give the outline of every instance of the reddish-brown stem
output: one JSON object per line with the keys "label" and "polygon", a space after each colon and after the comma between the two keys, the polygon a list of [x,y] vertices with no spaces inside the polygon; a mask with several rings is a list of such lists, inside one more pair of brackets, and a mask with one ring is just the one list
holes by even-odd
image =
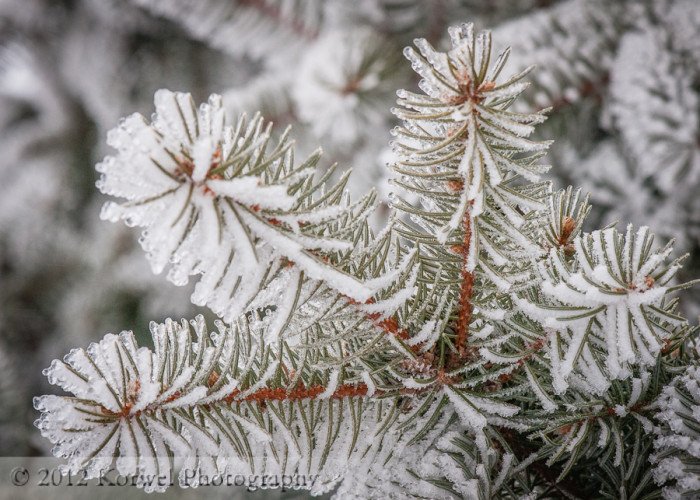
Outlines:
{"label": "reddish-brown stem", "polygon": [[[407,330],[400,327],[397,320],[393,317],[381,319],[381,313],[366,313],[361,311],[372,321],[374,325],[380,328],[385,332],[398,338],[404,341],[410,339],[410,334]],[[415,353],[419,353],[421,345],[416,345],[409,348]],[[348,297],[349,304],[358,305],[362,304]],[[371,298],[364,303],[369,304],[375,303],[374,299]]]}
{"label": "reddish-brown stem", "polygon": [[[374,324],[386,332],[391,334],[402,340],[406,340],[411,337],[409,333],[406,329],[401,329],[396,319],[392,317],[381,319],[381,313],[366,313],[367,317],[372,320]],[[375,302],[371,297],[366,303],[371,304]],[[351,298],[350,303],[357,304]]]}
{"label": "reddish-brown stem", "polygon": [[[294,401],[306,399],[316,399],[328,389],[322,385],[317,385],[309,387],[300,384],[290,390],[284,387],[272,388],[262,388],[243,396],[241,391],[237,389],[218,400],[232,405],[247,402],[255,402],[262,404],[272,401]],[[392,393],[407,395],[413,395],[423,393],[433,389],[437,385],[451,385],[455,382],[454,378],[448,376],[443,372],[439,372],[435,384],[430,384],[418,389],[399,387],[391,391],[375,389],[371,396],[379,396]],[[328,399],[340,399],[348,397],[358,397],[367,396],[369,391],[366,384],[362,383],[356,385],[348,384],[338,386]],[[158,409],[150,407],[132,413],[130,408],[134,405],[130,402],[125,404],[121,412],[113,412],[103,408],[101,412],[108,416],[126,418],[137,417],[144,413],[150,413]],[[166,403],[174,401],[180,397],[180,393],[175,393],[165,401]],[[205,407],[214,403],[210,402]]]}
{"label": "reddish-brown stem", "polygon": [[469,212],[467,212],[464,217],[463,225],[464,233],[462,244],[451,247],[452,251],[462,256],[462,262],[461,275],[462,281],[458,303],[459,307],[457,321],[455,326],[456,336],[454,343],[456,351],[450,351],[445,360],[445,369],[452,370],[462,365],[476,354],[476,349],[467,347],[467,342],[469,334],[469,327],[471,320],[472,306],[471,301],[473,294],[474,278],[474,274],[468,270],[468,262],[469,250],[471,242],[472,232]]}
{"label": "reddish-brown stem", "polygon": [[[321,385],[306,387],[300,385],[288,391],[288,390],[282,387],[273,389],[269,388],[263,388],[256,391],[241,398],[238,389],[222,399],[229,404],[240,403],[244,401],[253,401],[257,402],[270,401],[291,401],[303,399],[315,399],[327,389]],[[340,399],[346,397],[354,397],[365,396],[369,390],[365,384],[359,384],[357,385],[342,385],[337,388],[330,397],[332,399]],[[381,391],[374,391],[377,396],[384,393]]]}
{"label": "reddish-brown stem", "polygon": [[471,229],[470,216],[468,212],[465,214],[463,226],[465,234],[464,235],[462,249],[462,268],[461,272],[462,282],[459,299],[459,306],[457,328],[457,337],[455,345],[461,357],[467,342],[472,309],[471,300],[473,295],[474,275],[467,268],[467,263],[472,234]]}

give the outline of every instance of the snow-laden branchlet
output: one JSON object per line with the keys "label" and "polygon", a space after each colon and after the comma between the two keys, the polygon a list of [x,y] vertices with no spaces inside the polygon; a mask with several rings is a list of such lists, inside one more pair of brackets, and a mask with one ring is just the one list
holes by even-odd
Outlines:
{"label": "snow-laden branchlet", "polygon": [[[381,445],[382,426],[393,420],[391,408],[362,398],[341,398],[331,389],[332,399],[313,401],[319,393],[318,387],[297,386],[296,392],[274,388],[279,360],[270,359],[264,347],[236,342],[246,327],[243,321],[230,330],[220,325],[213,342],[200,316],[190,325],[171,321],[150,326],[156,351],[137,345],[132,332],[109,336],[85,350],[75,349],[63,361],[56,361],[45,372],[51,382],[74,394],[72,398],[45,396],[36,399],[35,405],[43,414],[37,425],[45,436],[56,444],[54,454],[68,459],[64,471],[87,470],[87,477],[98,477],[113,465],[121,475],[137,477],[137,484],[148,491],[164,490],[176,476],[183,486],[196,486],[200,478],[228,474],[266,474],[306,475],[314,480],[305,486],[319,493],[353,471],[345,457],[355,445],[368,452]],[[356,420],[342,418],[345,412],[356,414]],[[307,426],[297,426],[298,419],[306,420]],[[266,410],[257,404],[267,401]]]}
{"label": "snow-laden branchlet", "polygon": [[700,368],[695,365],[687,368],[683,374],[677,376],[664,390],[658,401],[660,411],[657,416],[660,425],[656,430],[657,437],[654,443],[655,451],[651,461],[655,463],[654,478],[659,485],[671,483],[663,489],[664,497],[669,499],[692,498],[700,489],[700,470],[697,463],[700,458],[700,428],[697,423],[700,419]]}
{"label": "snow-laden branchlet", "polygon": [[141,243],[155,272],[159,273],[171,262],[168,278],[177,285],[186,284],[189,275],[202,275],[192,298],[194,303],[210,307],[229,322],[244,312],[262,289],[276,279],[289,278],[285,268],[292,262],[310,278],[323,279],[348,297],[365,302],[383,285],[378,281],[361,282],[354,276],[327,264],[329,257],[337,261],[355,248],[354,236],[371,211],[374,195],[369,195],[352,204],[343,190],[345,179],[328,188],[313,181],[314,169],[321,155],[318,151],[298,167],[294,165],[292,145],[286,134],[273,146],[269,128],[258,115],[249,121],[242,117],[234,128],[226,124],[220,96],[212,95],[208,102],[197,108],[189,94],[160,90],[155,95],[156,112],[150,124],[139,114],[131,115],[109,134],[108,143],[118,151],[117,155],[108,157],[96,167],[103,174],[97,185],[104,193],[126,199],[125,203],[108,202],[103,208],[102,217],[112,221],[123,219],[127,225],[144,227]]}
{"label": "snow-laden branchlet", "polygon": [[[409,410],[402,399],[372,399],[357,383],[349,385],[336,370],[317,380],[317,386],[298,383],[292,388],[287,377],[278,374],[289,358],[275,358],[263,340],[259,343],[243,340],[247,334],[265,338],[258,325],[242,319],[230,328],[218,324],[218,333],[210,335],[201,316],[194,320],[150,325],[155,351],[138,346],[131,331],[109,336],[85,349],[75,349],[62,361],[55,360],[45,372],[50,382],[73,394],[73,398],[47,395],[35,399],[35,407],[43,413],[36,424],[44,436],[56,444],[53,453],[68,460],[62,470],[74,473],[85,469],[87,478],[98,477],[112,466],[123,476],[135,476],[137,485],[149,491],[163,491],[176,476],[182,486],[196,486],[202,478],[231,474],[306,475],[314,480],[304,486],[319,494],[342,482],[351,491],[376,467],[375,477],[380,478],[381,464],[391,458],[392,447],[427,439],[421,431],[429,417]],[[482,431],[486,419],[474,408],[471,413],[484,423],[463,422],[464,433]],[[459,402],[458,406],[477,404],[487,415],[504,409],[492,408],[483,399]],[[448,429],[451,419],[444,417],[428,441],[437,439]],[[436,410],[444,406],[443,395],[426,398]],[[481,454],[488,457],[486,438],[479,435]],[[455,432],[442,438],[443,446],[460,436]],[[392,461],[410,460],[414,467],[416,456],[406,455]],[[410,474],[403,471],[401,480],[407,485]],[[477,475],[479,460],[469,464]],[[495,465],[493,458],[486,458],[489,467]],[[441,460],[435,452],[431,460]],[[504,466],[510,467],[511,457]]]}
{"label": "snow-laden branchlet", "polygon": [[565,386],[565,381],[583,351],[589,352],[590,345],[604,343],[606,347],[605,365],[607,378],[616,379],[631,376],[630,367],[635,365],[650,366],[654,364],[667,339],[686,321],[675,314],[666,297],[670,283],[680,267],[680,260],[666,262],[672,247],[652,250],[653,238],[645,226],[635,231],[630,224],[624,236],[612,228],[575,238],[565,248],[551,248],[547,259],[542,260],[538,266],[541,278],[540,295],[546,299],[541,305],[534,305],[519,299],[518,304],[526,313],[557,333],[551,336],[552,357],[562,350],[563,354],[552,374],[562,390]]}
{"label": "snow-laden branchlet", "polygon": [[439,340],[452,346],[439,348],[466,360],[468,356],[467,336],[484,337],[494,330],[494,321],[505,318],[501,301],[532,276],[531,260],[544,253],[537,241],[549,188],[546,183],[525,184],[523,178],[535,182],[548,167],[536,163],[549,143],[528,140],[536,124],[546,119],[543,113],[523,114],[509,111],[510,104],[528,85],[521,80],[528,71],[509,76],[500,74],[509,56],[508,49],[493,59],[491,39],[488,31],[476,34],[471,25],[450,28],[451,50],[439,52],[423,39],[415,41],[421,54],[407,47],[405,54],[422,78],[420,85],[425,94],[399,90],[399,108],[393,111],[403,122],[395,131],[394,153],[397,159],[392,167],[396,175],[393,183],[401,190],[393,196],[393,208],[406,215],[397,231],[408,243],[419,246],[423,263],[422,287],[447,296],[459,311],[457,325],[450,325],[455,337],[443,334]]}

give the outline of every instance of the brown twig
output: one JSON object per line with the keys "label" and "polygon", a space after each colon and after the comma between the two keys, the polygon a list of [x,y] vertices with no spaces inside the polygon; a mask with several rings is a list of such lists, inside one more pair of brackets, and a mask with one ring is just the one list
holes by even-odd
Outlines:
{"label": "brown twig", "polygon": [[465,234],[463,240],[462,250],[463,256],[462,267],[461,271],[462,281],[459,299],[459,305],[457,329],[457,337],[455,345],[458,350],[463,349],[466,345],[468,335],[472,309],[471,300],[473,294],[474,274],[467,270],[467,262],[472,233],[469,212],[465,214],[463,226]]}
{"label": "brown twig", "polygon": [[[386,333],[394,336],[399,339],[404,341],[409,339],[411,335],[409,331],[400,327],[395,317],[382,318],[381,313],[368,313],[358,308],[360,312],[366,315],[366,317],[372,321],[374,325],[381,329]],[[421,344],[408,347],[416,354],[420,352]],[[347,297],[348,302],[352,305],[359,306],[363,304],[351,298]],[[371,304],[375,303],[374,299],[370,298],[364,304]]]}
{"label": "brown twig", "polygon": [[[306,387],[301,383],[290,389],[284,387],[270,388],[265,387],[244,395],[244,391],[237,389],[218,400],[218,402],[224,402],[230,405],[246,402],[254,402],[263,405],[271,401],[287,401],[310,400],[316,399],[328,389],[322,385],[317,385]],[[394,390],[386,390],[376,389],[372,392],[372,396],[378,396],[390,394],[415,395],[433,390],[435,386],[452,385],[456,380],[452,377],[447,376],[444,372],[439,372],[434,383],[421,388],[412,388],[398,387]],[[348,397],[363,397],[368,395],[369,389],[365,383],[358,384],[347,384],[338,386],[328,399],[340,399]],[[157,411],[157,407],[150,406],[132,413],[133,402],[129,400],[118,413],[105,408],[101,410],[103,414],[111,417],[134,418],[146,413]],[[176,400],[182,395],[177,391],[164,402],[168,403]],[[218,375],[209,377],[209,384],[218,380]],[[207,408],[217,402],[213,401],[206,404]]]}
{"label": "brown twig", "polygon": [[[222,399],[227,403],[232,404],[239,404],[245,401],[249,402],[278,401],[292,401],[304,399],[315,399],[327,389],[321,385],[312,386],[307,388],[303,384],[297,386],[289,391],[285,388],[263,388],[259,390],[241,397],[241,391],[236,390]],[[331,399],[339,399],[347,397],[359,397],[367,395],[368,389],[365,384],[351,385],[340,385],[329,397]],[[381,395],[383,391],[375,390],[374,394]]]}
{"label": "brown twig", "polygon": [[454,343],[457,352],[451,351],[448,355],[445,367],[449,370],[456,368],[473,357],[476,353],[475,349],[467,347],[467,342],[469,334],[469,328],[471,320],[472,306],[471,301],[473,294],[474,278],[474,274],[467,269],[468,258],[472,235],[469,210],[465,213],[463,225],[464,233],[462,244],[452,250],[461,255],[462,259],[461,275],[462,281],[458,303],[459,308],[456,326],[456,332],[457,336]]}

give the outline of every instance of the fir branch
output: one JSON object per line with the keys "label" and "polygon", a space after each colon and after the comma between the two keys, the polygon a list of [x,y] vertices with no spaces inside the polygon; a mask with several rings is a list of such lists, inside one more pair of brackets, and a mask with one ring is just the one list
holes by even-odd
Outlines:
{"label": "fir branch", "polygon": [[[393,429],[388,424],[399,415],[393,409],[426,394],[431,395],[444,380],[419,388],[407,388],[402,385],[370,387],[365,382],[341,383],[340,372],[324,376],[325,383],[313,383],[320,379],[312,372],[303,370],[303,381],[291,374],[280,378],[280,369],[285,362],[263,343],[245,346],[246,322],[239,322],[230,330],[221,325],[212,343],[201,315],[192,324],[196,337],[192,339],[187,322],[151,325],[156,352],[138,346],[132,334],[110,335],[87,350],[75,350],[62,362],[56,360],[46,373],[50,381],[73,393],[73,397],[45,396],[36,399],[35,406],[44,413],[37,424],[45,436],[57,444],[56,453],[68,458],[70,471],[86,469],[89,477],[97,474],[117,456],[116,465],[120,473],[139,476],[139,481],[153,474],[168,474],[172,456],[184,462],[180,477],[212,467],[220,473],[227,469],[212,464],[215,457],[226,457],[227,463],[253,471],[260,467],[271,472],[294,473],[311,460],[315,450],[327,456],[331,451],[336,460],[357,451],[352,444],[362,428],[369,429],[379,422],[370,442],[362,439],[362,447],[379,445],[381,436]],[[327,430],[336,437],[317,441],[315,432],[295,424],[324,408],[339,420],[333,425],[344,431]],[[365,412],[367,416],[353,422],[340,419],[343,411]],[[299,440],[316,440],[310,449],[302,450]],[[325,482],[339,479],[334,471],[322,477]],[[275,461],[264,466],[262,461],[271,452]],[[165,485],[143,483],[146,489],[159,489]],[[298,416],[284,416],[288,412],[298,412]],[[256,445],[248,437],[258,436]],[[323,418],[314,425],[323,425]],[[274,437],[283,438],[283,445]]]}
{"label": "fir branch", "polygon": [[[357,235],[365,230],[366,220],[373,208],[375,195],[371,193],[353,204],[343,192],[347,177],[334,186],[314,182],[314,169],[319,160],[319,151],[298,166],[294,166],[292,144],[286,132],[269,153],[270,130],[257,115],[248,124],[244,116],[234,128],[226,126],[220,97],[214,96],[197,111],[190,95],[163,91],[156,93],[156,115],[152,125],[135,113],[110,134],[110,143],[119,150],[116,156],[106,158],[97,168],[103,175],[97,185],[106,193],[126,198],[125,204],[106,203],[101,217],[114,221],[124,219],[128,224],[146,227],[141,241],[155,272],[161,272],[168,262],[174,263],[168,276],[176,285],[186,284],[188,275],[203,275],[193,295],[193,302],[208,306],[229,322],[251,307],[266,287],[295,278],[296,273],[288,270],[292,264],[304,273],[298,287],[310,280],[322,280],[346,296],[366,301],[392,280],[378,275],[364,281],[338,265],[359,249]],[[409,255],[400,266],[409,267],[412,259]],[[283,252],[275,255],[275,247]]]}
{"label": "fir branch", "polygon": [[[216,343],[212,344],[201,317],[193,322],[197,342],[192,341],[186,322],[152,325],[156,352],[138,347],[132,334],[109,336],[86,351],[75,350],[64,363],[56,361],[46,375],[78,397],[45,396],[36,400],[36,406],[45,413],[37,424],[45,435],[60,445],[56,452],[68,457],[71,469],[87,468],[89,475],[110,463],[118,449],[117,468],[126,475],[168,472],[171,453],[186,461],[183,470],[205,470],[215,456],[224,456],[237,467],[245,465],[251,472],[262,466],[265,454],[273,452],[277,465],[267,464],[267,470],[294,471],[313,456],[302,454],[301,441],[312,438],[313,428],[295,427],[296,418],[284,415],[289,411],[313,414],[315,399],[331,413],[352,406],[359,412],[364,404],[356,397],[367,391],[366,385],[338,384],[338,374],[322,385],[297,386],[288,390],[276,376],[281,365],[264,346],[247,348],[235,342],[245,334],[221,328]],[[360,425],[371,425],[372,407],[384,418],[391,418],[390,405],[369,405],[366,410],[368,417],[354,424],[340,420],[335,425],[351,425],[340,440],[318,441],[308,452],[315,448],[327,455],[334,443],[343,447],[350,444],[347,438],[358,434]],[[141,456],[138,464],[128,461],[133,453]],[[260,373],[254,374],[252,364],[261,362]],[[258,445],[245,436],[251,433],[259,439]],[[282,445],[274,440],[273,433],[287,443]],[[144,484],[147,490],[164,486]],[[332,400],[342,400],[334,409]],[[183,436],[198,436],[188,442]]]}
{"label": "fir branch", "polygon": [[[422,55],[407,49],[406,54],[422,77],[421,87],[428,95],[420,95],[401,91],[399,102],[406,110],[394,111],[406,124],[396,132],[402,140],[393,146],[399,158],[394,170],[401,175],[395,184],[419,197],[419,205],[415,206],[396,196],[394,208],[409,215],[418,227],[404,226],[399,231],[407,240],[420,247],[419,260],[424,264],[425,276],[417,282],[427,288],[434,282],[453,296],[457,307],[454,340],[444,361],[453,370],[474,358],[475,349],[468,346],[470,324],[482,315],[472,316],[475,280],[479,280],[485,288],[493,287],[504,293],[511,285],[510,280],[519,281],[525,278],[530,252],[541,252],[521,228],[532,231],[527,222],[541,205],[538,200],[519,195],[517,188],[506,187],[517,183],[521,174],[533,180],[547,168],[533,167],[531,152],[544,150],[548,144],[523,140],[545,116],[540,114],[524,115],[507,111],[509,104],[526,87],[520,81],[526,72],[498,81],[500,73],[508,57],[508,50],[501,54],[490,67],[491,41],[488,33],[475,34],[469,24],[450,30],[453,49],[446,53],[437,52],[424,40],[416,41]],[[488,309],[487,303],[475,297],[480,309]],[[436,273],[435,261],[440,261],[442,265]],[[530,216],[521,211],[528,205]],[[501,242],[497,251],[492,241]],[[505,242],[510,239],[513,243],[511,249]]]}
{"label": "fir branch", "polygon": [[[686,340],[695,333],[669,296],[686,285],[672,283],[683,259],[669,260],[671,245],[655,250],[649,229],[582,231],[589,200],[572,188],[556,192],[538,177],[549,168],[538,163],[550,143],[528,140],[545,115],[513,112],[509,107],[527,86],[522,80],[529,70],[503,77],[509,50],[492,60],[491,34],[466,25],[449,29],[451,48],[442,53],[422,39],[404,53],[421,76],[421,94],[400,90],[396,142],[394,216],[377,236],[366,222],[374,206],[374,192],[352,203],[345,190],[347,175],[329,185],[332,170],[317,178],[318,152],[297,166],[287,131],[275,142],[260,116],[226,127],[221,99],[216,95],[198,109],[188,94],[158,91],[153,121],[133,114],[108,136],[118,153],[99,164],[101,190],[127,201],[105,205],[103,217],[146,228],[141,241],[156,272],[171,264],[170,280],[181,285],[191,275],[200,276],[192,301],[207,305],[230,324],[210,336],[201,317],[192,322],[194,337],[186,323],[151,324],[154,351],[138,346],[133,334],[109,335],[86,350],[77,349],[45,371],[48,378],[73,396],[44,396],[35,400],[41,433],[56,444],[54,454],[68,458],[67,471],[86,470],[91,477],[113,463],[123,475],[138,475],[141,486],[154,490],[142,477],[179,467],[181,476],[194,472],[318,473],[321,479],[312,494],[338,487],[340,494],[455,496],[482,498],[556,494],[576,499],[617,489],[633,498],[651,490],[649,454],[652,419],[660,420],[656,479],[677,481],[667,492],[685,494],[697,482],[697,473],[679,474],[672,468],[696,460],[696,380],[697,349]],[[357,93],[361,82],[349,80],[348,92]]]}
{"label": "fir branch", "polygon": [[663,489],[665,498],[692,498],[700,489],[700,472],[698,468],[698,432],[700,428],[698,416],[698,389],[699,370],[697,364],[692,364],[682,373],[677,376],[663,391],[658,402],[660,410],[656,418],[661,425],[655,429],[657,438],[654,443],[655,451],[650,460],[655,464],[653,473],[656,484],[667,484]]}

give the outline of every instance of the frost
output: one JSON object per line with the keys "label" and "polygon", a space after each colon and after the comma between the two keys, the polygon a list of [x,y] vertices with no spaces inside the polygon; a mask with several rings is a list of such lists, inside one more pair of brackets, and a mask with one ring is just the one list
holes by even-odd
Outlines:
{"label": "frost", "polygon": [[417,345],[428,340],[434,332],[437,323],[435,320],[431,320],[424,323],[417,335],[414,336],[406,342],[410,345]]}
{"label": "frost", "polygon": [[260,377],[255,384],[251,385],[247,390],[241,393],[240,397],[245,397],[256,392],[258,390],[264,387],[267,383],[273,376],[277,370],[279,365],[279,361],[274,361],[269,365],[264,373]]}
{"label": "frost", "polygon": [[[228,324],[209,336],[202,321],[152,324],[153,350],[138,347],[133,334],[111,335],[52,364],[44,374],[71,395],[36,398],[39,429],[68,461],[67,470],[87,469],[92,476],[114,463],[124,475],[178,474],[183,485],[188,475],[319,473],[308,487],[312,494],[335,493],[339,498],[472,497],[520,496],[527,499],[546,493],[526,468],[551,451],[549,463],[594,455],[596,445],[605,449],[603,467],[619,467],[639,457],[628,454],[619,419],[657,433],[656,480],[672,482],[667,497],[698,486],[690,471],[700,456],[697,432],[700,415],[700,381],[694,370],[677,377],[657,403],[648,404],[669,366],[678,375],[686,346],[658,361],[689,329],[669,298],[681,261],[667,262],[672,248],[654,250],[647,228],[621,234],[612,229],[580,234],[587,209],[576,194],[553,192],[540,159],[550,144],[529,139],[547,112],[518,113],[513,101],[526,89],[525,70],[501,76],[509,49],[491,63],[491,37],[466,24],[449,30],[451,47],[441,52],[422,39],[404,53],[420,76],[424,95],[400,90],[390,162],[396,173],[392,223],[376,234],[369,223],[376,193],[351,203],[344,175],[332,186],[333,168],[316,172],[320,151],[296,165],[288,130],[276,135],[259,116],[227,126],[220,95],[197,107],[189,94],[158,90],[151,122],[137,113],[124,119],[107,137],[115,152],[98,165],[100,191],[121,201],[104,204],[101,217],[144,229],[140,242],[154,271],[180,286],[197,276],[192,302],[209,307]],[[386,54],[384,36],[413,32],[412,15],[423,7],[369,1],[362,12],[371,27],[313,26],[302,59],[274,60],[274,77],[263,76],[244,90],[234,90],[228,108],[249,107],[250,93],[278,121],[301,120],[300,150],[307,150],[307,133],[327,138],[334,156],[366,164],[375,127],[385,121],[375,100],[398,74]],[[544,42],[560,70],[537,77],[537,95],[551,104],[599,90],[598,78],[610,74],[611,98],[621,101],[601,123],[659,114],[664,124],[642,119],[642,141],[630,126],[620,140],[637,155],[658,134],[664,146],[650,148],[649,161],[638,162],[647,182],[665,196],[683,175],[696,176],[696,97],[686,71],[652,48],[664,34],[632,35],[618,44],[603,4],[596,0],[579,24],[599,24],[609,45],[658,64],[629,66],[630,79],[610,65],[610,55],[593,42],[580,43],[589,54],[581,60],[562,57],[561,31],[538,23],[530,31],[553,37]],[[260,12],[259,6],[221,4],[218,15],[202,22],[208,1],[187,10],[182,26],[204,40],[214,37],[230,52],[240,37],[229,27],[283,25],[304,31],[317,2],[282,2]],[[683,124],[688,135],[677,134],[688,162],[669,160],[667,170],[652,173],[651,160],[664,158],[674,143],[662,134],[669,123]],[[521,461],[509,452],[509,439],[542,439],[545,447]],[[573,30],[570,18],[554,7],[539,10]],[[638,75],[645,72],[663,83],[656,97]],[[151,0],[133,0],[157,13],[178,10]],[[241,40],[263,55],[275,41],[259,44]],[[637,24],[642,11],[634,8],[624,26]],[[578,423],[550,432],[554,419]],[[657,414],[655,423],[637,413],[641,406]],[[335,5],[313,22],[327,22]],[[284,72],[284,63],[296,67],[294,78]],[[649,101],[647,109],[624,105]],[[601,161],[604,170],[622,164]],[[155,487],[138,478],[146,491]]]}
{"label": "frost", "polygon": [[237,202],[250,206],[256,206],[267,209],[276,210],[287,210],[292,208],[297,201],[287,194],[287,187],[282,185],[277,185],[269,186],[261,185],[261,181],[256,177],[252,176],[245,176],[225,181],[214,179],[207,182],[207,187],[213,191],[215,195],[229,197]]}
{"label": "frost", "polygon": [[700,477],[697,473],[696,465],[700,455],[700,435],[698,431],[698,415],[700,415],[700,395],[698,391],[700,380],[700,368],[691,364],[682,374],[675,377],[671,383],[665,387],[658,401],[659,412],[656,417],[662,426],[654,429],[657,437],[654,443],[655,453],[650,459],[655,465],[653,471],[654,479],[659,485],[675,479],[674,484],[663,487],[664,498],[678,498],[700,488]]}
{"label": "frost", "polygon": [[622,405],[616,405],[614,408],[615,414],[620,417],[625,417],[629,412],[628,408],[626,406]]}
{"label": "frost", "polygon": [[[176,285],[186,285],[189,275],[202,275],[192,296],[193,303],[207,306],[229,322],[244,313],[269,282],[270,268],[294,264],[303,270],[308,278],[325,281],[342,293],[363,303],[380,289],[392,285],[396,275],[390,274],[365,282],[328,263],[327,254],[352,251],[355,245],[344,223],[350,215],[356,225],[370,215],[372,208],[369,196],[350,204],[347,194],[309,210],[313,190],[324,191],[326,186],[308,183],[321,152],[314,153],[302,167],[294,167],[290,141],[284,135],[273,151],[266,151],[270,138],[270,130],[258,115],[247,121],[244,116],[234,128],[226,124],[220,96],[212,95],[208,102],[197,108],[189,94],[160,90],[155,95],[156,110],[151,125],[141,115],[132,115],[110,133],[110,144],[117,149],[117,154],[104,160],[98,167],[102,175],[98,185],[104,193],[127,199],[123,204],[108,202],[103,208],[102,217],[114,221],[122,218],[127,224],[144,227],[140,241],[156,274],[171,264],[167,277]],[[409,287],[384,305],[386,312],[406,301],[412,293]]]}
{"label": "frost", "polygon": [[463,424],[468,426],[476,432],[481,432],[487,424],[487,419],[476,407],[471,401],[470,398],[466,397],[463,393],[448,386],[444,391],[448,397],[460,419]]}
{"label": "frost", "polygon": [[374,394],[376,390],[376,386],[371,376],[368,372],[364,371],[361,373],[364,383],[365,383],[367,387],[367,391],[366,396],[370,397]]}
{"label": "frost", "polygon": [[301,273],[296,268],[290,271],[290,277],[285,281],[287,286],[282,291],[282,295],[277,303],[277,309],[274,314],[274,318],[270,325],[265,330],[265,340],[269,343],[275,343],[282,337],[285,328],[289,323],[295,307],[297,305],[298,297],[302,283]]}
{"label": "frost", "polygon": [[[115,376],[102,384],[92,383],[96,391],[121,395],[120,407],[114,412],[102,406],[86,384],[72,384],[66,387],[80,397],[44,396],[35,400],[35,407],[43,413],[36,423],[43,435],[55,443],[54,454],[68,459],[67,469],[74,472],[85,468],[89,477],[97,477],[114,462],[120,474],[134,476],[138,486],[148,491],[161,491],[169,482],[148,482],[148,476],[178,474],[182,483],[192,486],[192,478],[223,473],[231,466],[236,474],[266,471],[272,474],[283,474],[278,464],[264,461],[281,439],[291,448],[283,452],[291,472],[300,466],[315,471],[327,481],[333,481],[339,471],[351,470],[352,465],[337,457],[347,457],[354,425],[352,419],[342,420],[339,415],[366,415],[356,430],[363,436],[376,436],[390,410],[385,406],[357,398],[322,402],[334,395],[340,382],[340,370],[332,370],[324,392],[311,401],[279,401],[281,413],[263,412],[260,420],[248,411],[259,391],[268,391],[280,364],[272,361],[254,383],[241,392],[239,381],[230,377],[222,363],[230,354],[232,335],[224,329],[214,345],[210,344],[203,319],[199,316],[191,324],[168,321],[151,327],[156,351],[138,347],[132,334],[109,335],[86,351],[74,350],[67,362],[81,381],[87,374],[102,373],[104,379]],[[310,426],[293,426],[283,417],[292,411],[315,415]],[[244,378],[256,360],[256,349],[251,349],[249,362],[240,366]],[[48,373],[54,382],[62,380],[58,375],[61,362],[56,362]],[[319,460],[325,446],[330,446],[326,470]],[[369,373],[362,373],[370,395],[375,389]],[[244,452],[235,443],[244,436],[249,443]],[[315,413],[325,403],[332,412]],[[340,434],[335,430],[339,424],[344,428]],[[369,449],[379,445],[369,440]]]}
{"label": "frost", "polygon": [[556,403],[546,393],[543,389],[540,383],[532,372],[528,365],[526,368],[526,372],[530,386],[533,392],[538,399],[543,408],[547,413],[551,413],[555,411],[557,407]]}
{"label": "frost", "polygon": [[338,385],[339,377],[339,371],[333,370],[329,376],[329,380],[324,391],[319,395],[319,399],[323,399],[330,398],[335,392]]}
{"label": "frost", "polygon": [[425,387],[427,382],[423,382],[419,381],[412,377],[408,377],[402,380],[403,386],[409,389],[421,389]]}
{"label": "frost", "polygon": [[[543,281],[540,289],[550,299],[552,306],[542,307],[519,299],[518,303],[522,310],[548,327],[559,330],[569,329],[573,335],[561,339],[566,353],[554,378],[566,378],[576,364],[583,345],[594,337],[602,339],[606,346],[606,369],[611,378],[625,379],[630,375],[629,366],[653,366],[666,338],[670,337],[673,328],[683,327],[685,321],[664,310],[664,298],[669,290],[667,286],[675,272],[658,274],[670,252],[670,246],[652,253],[648,228],[642,227],[635,234],[630,225],[625,238],[612,228],[575,238],[574,246],[577,265],[567,264],[563,259],[563,254],[552,249],[547,260],[540,264],[539,271]],[[664,322],[672,326],[660,326]]]}

